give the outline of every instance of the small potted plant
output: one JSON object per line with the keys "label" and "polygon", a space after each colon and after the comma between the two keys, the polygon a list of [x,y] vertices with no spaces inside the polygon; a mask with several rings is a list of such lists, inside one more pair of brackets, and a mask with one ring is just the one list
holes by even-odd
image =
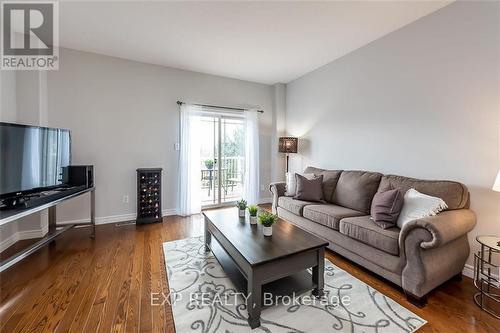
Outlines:
{"label": "small potted plant", "polygon": [[205,166],[208,170],[212,170],[212,169],[214,165],[214,161],[212,159],[208,159],[204,161]]}
{"label": "small potted plant", "polygon": [[258,206],[256,205],[250,205],[249,204],[248,209],[250,216],[250,224],[257,224],[257,218]]}
{"label": "small potted plant", "polygon": [[278,216],[274,214],[267,212],[263,212],[263,213],[259,215],[259,221],[263,226],[263,232],[264,236],[272,236],[272,226],[277,222],[278,218]]}
{"label": "small potted plant", "polygon": [[243,217],[245,216],[245,212],[247,207],[247,201],[243,199],[241,199],[241,200],[237,202],[238,211],[239,213],[239,217]]}

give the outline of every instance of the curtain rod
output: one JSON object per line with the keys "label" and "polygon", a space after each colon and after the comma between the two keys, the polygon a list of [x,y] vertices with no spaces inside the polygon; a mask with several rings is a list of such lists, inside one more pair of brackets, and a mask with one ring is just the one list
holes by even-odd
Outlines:
{"label": "curtain rod", "polygon": [[[223,106],[212,105],[204,104],[188,103],[181,101],[177,101],[177,103],[179,106],[183,104],[190,104],[198,106],[213,108],[225,109],[229,110],[248,111],[254,111],[252,110],[247,110],[249,109],[231,107]],[[259,113],[264,113],[264,111],[262,110],[254,110]]]}

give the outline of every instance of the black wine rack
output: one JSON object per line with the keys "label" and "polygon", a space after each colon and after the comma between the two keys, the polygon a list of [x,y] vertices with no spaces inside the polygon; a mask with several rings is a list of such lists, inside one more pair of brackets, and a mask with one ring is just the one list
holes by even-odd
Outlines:
{"label": "black wine rack", "polygon": [[144,224],[158,222],[162,221],[161,197],[162,189],[162,168],[141,168],[137,170],[137,215],[136,224]]}

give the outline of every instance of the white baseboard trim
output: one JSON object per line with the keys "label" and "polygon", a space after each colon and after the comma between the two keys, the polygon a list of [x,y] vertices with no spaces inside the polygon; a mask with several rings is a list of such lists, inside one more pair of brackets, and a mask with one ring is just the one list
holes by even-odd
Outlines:
{"label": "white baseboard trim", "polygon": [[[124,222],[132,221],[136,219],[136,213],[128,213],[130,214],[114,215],[115,216],[96,217],[96,222],[95,220],[96,225]],[[90,217],[85,219],[74,220],[58,222],[58,224],[67,224],[90,223]],[[166,209],[162,211],[162,217],[168,216],[177,215],[178,210],[175,208],[170,209]]]}
{"label": "white baseboard trim", "polygon": [[[128,221],[135,220],[136,216],[135,212],[130,214],[126,214],[110,216],[100,217],[96,217],[95,222],[96,225],[115,223]],[[57,225],[72,224],[90,223],[90,218],[84,218],[86,219],[82,219],[63,221],[59,221]]]}
{"label": "white baseboard trim", "polygon": [[473,279],[474,277],[474,269],[472,265],[466,264],[462,272],[463,275]]}
{"label": "white baseboard trim", "polygon": [[259,204],[263,204],[272,203],[272,197],[267,197],[269,198],[260,198],[259,200]]}
{"label": "white baseboard trim", "polygon": [[0,252],[2,252],[17,242],[23,240],[35,238],[40,238],[45,236],[48,231],[48,227],[38,229],[18,231],[13,234],[1,242],[0,243]]}
{"label": "white baseboard trim", "polygon": [[17,232],[7,238],[1,242],[0,243],[0,252],[2,252],[12,245],[18,241],[19,241],[19,233]]}
{"label": "white baseboard trim", "polygon": [[[462,272],[463,275],[468,277],[472,279],[474,279],[474,268],[472,265],[466,264]],[[500,272],[499,270],[498,274],[493,273],[492,275],[495,279],[499,280],[500,278]]]}
{"label": "white baseboard trim", "polygon": [[[0,242],[0,253],[17,242],[21,240],[36,238],[40,238],[46,235],[48,231],[48,226],[45,222],[42,227],[43,228],[38,229],[19,231],[16,232],[4,240]],[[136,213],[131,213],[129,214],[125,214],[110,216],[100,217],[96,217],[96,225],[99,225],[115,223],[132,221],[136,219]],[[61,221],[57,225],[90,223],[90,218],[83,219],[71,220],[65,221]],[[166,209],[162,211],[162,216],[170,216],[177,215],[179,209],[173,208],[171,209]]]}
{"label": "white baseboard trim", "polygon": [[170,209],[166,209],[162,211],[162,215],[163,217],[167,216],[171,216],[178,215],[178,209],[176,208],[172,208]]}

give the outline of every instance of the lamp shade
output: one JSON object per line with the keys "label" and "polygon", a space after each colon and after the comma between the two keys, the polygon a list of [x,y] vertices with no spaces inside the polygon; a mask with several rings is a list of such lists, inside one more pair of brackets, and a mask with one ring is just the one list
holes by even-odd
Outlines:
{"label": "lamp shade", "polygon": [[298,138],[294,137],[280,137],[279,140],[279,152],[284,153],[297,153],[298,149]]}
{"label": "lamp shade", "polygon": [[500,192],[500,169],[499,171],[496,178],[495,182],[492,188],[495,191]]}

